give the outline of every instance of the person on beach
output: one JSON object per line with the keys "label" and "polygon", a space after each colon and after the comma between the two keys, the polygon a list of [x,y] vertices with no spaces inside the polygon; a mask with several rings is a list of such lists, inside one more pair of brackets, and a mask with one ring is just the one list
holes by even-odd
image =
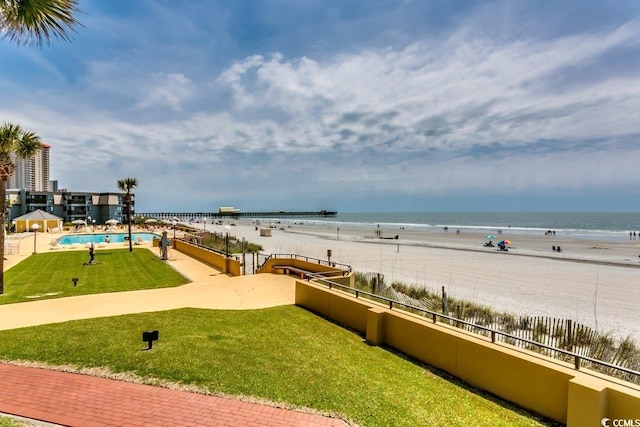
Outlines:
{"label": "person on beach", "polygon": [[92,242],[91,241],[89,247],[89,251],[90,259],[89,264],[95,264],[94,254],[95,256],[94,247],[94,243]]}

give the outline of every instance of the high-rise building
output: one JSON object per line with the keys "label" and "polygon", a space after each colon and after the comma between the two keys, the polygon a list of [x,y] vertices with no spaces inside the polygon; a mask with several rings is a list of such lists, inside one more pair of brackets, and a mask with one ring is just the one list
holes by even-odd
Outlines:
{"label": "high-rise building", "polygon": [[41,148],[34,157],[27,159],[22,159],[12,155],[12,160],[16,166],[14,173],[7,181],[7,188],[12,189],[25,189],[29,191],[51,191],[50,174],[50,145],[41,143]]}

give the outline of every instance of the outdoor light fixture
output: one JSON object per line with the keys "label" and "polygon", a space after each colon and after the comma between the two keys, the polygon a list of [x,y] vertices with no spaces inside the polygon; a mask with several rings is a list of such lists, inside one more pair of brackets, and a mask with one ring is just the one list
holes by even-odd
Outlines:
{"label": "outdoor light fixture", "polygon": [[159,338],[159,332],[160,331],[156,330],[155,331],[151,331],[145,332],[142,333],[142,340],[148,344],[148,348],[145,350],[150,350],[152,349],[153,341],[157,341]]}
{"label": "outdoor light fixture", "polygon": [[31,227],[34,232],[34,245],[33,254],[35,254],[37,253],[36,246],[37,235],[37,231],[40,227],[39,224],[35,223],[37,224],[33,224],[32,227]]}

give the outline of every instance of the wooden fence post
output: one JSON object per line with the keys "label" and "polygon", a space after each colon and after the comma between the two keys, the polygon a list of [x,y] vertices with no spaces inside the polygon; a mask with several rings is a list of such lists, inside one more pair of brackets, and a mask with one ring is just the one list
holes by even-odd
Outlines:
{"label": "wooden fence post", "polygon": [[447,315],[448,314],[447,309],[447,297],[444,286],[442,286],[442,308],[443,314]]}

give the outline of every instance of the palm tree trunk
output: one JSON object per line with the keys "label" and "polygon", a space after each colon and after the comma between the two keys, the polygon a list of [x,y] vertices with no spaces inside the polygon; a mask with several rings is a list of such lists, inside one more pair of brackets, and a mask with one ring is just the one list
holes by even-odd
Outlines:
{"label": "palm tree trunk", "polygon": [[[0,294],[4,294],[4,263],[5,241],[5,232],[4,227],[5,223],[4,218],[4,207],[1,215],[0,216]],[[0,179],[0,200],[4,204],[6,197],[6,191],[7,179],[3,175]]]}
{"label": "palm tree trunk", "polygon": [[127,217],[129,244],[129,249],[131,253],[132,251],[132,243],[131,222],[131,196],[129,192],[128,191],[125,197],[126,199],[127,213]]}

